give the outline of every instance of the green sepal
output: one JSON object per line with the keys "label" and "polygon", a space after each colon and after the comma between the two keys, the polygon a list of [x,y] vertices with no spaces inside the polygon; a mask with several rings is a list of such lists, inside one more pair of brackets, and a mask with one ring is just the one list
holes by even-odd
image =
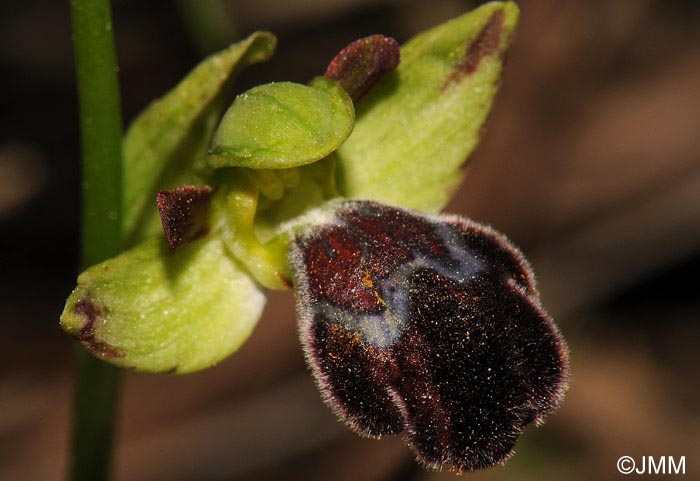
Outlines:
{"label": "green sepal", "polygon": [[61,326],[99,358],[119,366],[147,372],[187,373],[209,367],[230,355],[247,339],[262,313],[266,298],[256,283],[228,255],[222,241],[213,234],[183,246],[171,254],[164,239],[151,239],[114,258],[89,268],[78,277],[78,285],[68,299],[61,317]]}
{"label": "green sepal", "polygon": [[320,78],[314,80],[310,86],[289,82],[271,83],[255,87],[237,97],[222,119],[214,135],[207,162],[210,167],[246,167],[256,169],[278,169],[296,167],[314,162],[325,157],[338,148],[350,136],[354,121],[354,109],[352,101],[345,91],[333,80]]}
{"label": "green sepal", "polygon": [[132,124],[124,138],[124,229],[127,241],[133,244],[159,231],[158,213],[154,201],[157,191],[176,187],[185,184],[201,185],[206,182],[192,168],[206,153],[210,139],[223,109],[226,91],[237,71],[250,64],[268,60],[274,51],[277,39],[270,32],[256,32],[246,39],[210,56],[193,69],[182,81],[162,98],[153,102]]}
{"label": "green sepal", "polygon": [[357,117],[353,133],[337,151],[339,190],[344,197],[373,199],[418,210],[433,212],[441,209],[448,201],[462,178],[460,168],[476,146],[499,84],[504,54],[510,43],[519,15],[518,7],[513,2],[493,2],[420,34],[402,47],[400,67],[387,75],[356,105]]}

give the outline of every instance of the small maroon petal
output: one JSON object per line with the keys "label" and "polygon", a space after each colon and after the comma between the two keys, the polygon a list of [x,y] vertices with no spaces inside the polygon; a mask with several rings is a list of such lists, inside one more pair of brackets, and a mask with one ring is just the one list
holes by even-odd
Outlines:
{"label": "small maroon petal", "polygon": [[554,323],[540,305],[530,267],[519,251],[502,235],[485,226],[454,216],[431,216],[367,201],[349,201],[339,204],[333,220],[303,234],[293,242],[291,254],[300,322],[300,334],[306,357],[327,402],[343,421],[363,434],[377,435],[404,431],[408,443],[424,465],[474,471],[507,459],[525,425],[540,421],[560,404],[568,378],[566,345]]}
{"label": "small maroon petal", "polygon": [[175,251],[177,247],[205,235],[208,229],[206,221],[209,202],[213,189],[207,186],[199,187],[185,185],[169,191],[160,191],[157,195],[157,202],[164,231],[171,251]]}
{"label": "small maroon petal", "polygon": [[354,41],[346,47],[331,61],[324,75],[327,78],[338,81],[351,98],[356,101],[371,89],[383,76],[397,67],[400,61],[400,47],[395,39],[379,35],[373,35]]}

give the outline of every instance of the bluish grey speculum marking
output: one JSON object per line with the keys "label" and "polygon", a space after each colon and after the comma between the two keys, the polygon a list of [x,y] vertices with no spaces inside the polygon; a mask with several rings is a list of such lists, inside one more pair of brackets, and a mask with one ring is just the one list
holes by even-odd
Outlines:
{"label": "bluish grey speculum marking", "polygon": [[369,201],[348,201],[339,203],[332,220],[298,237],[291,245],[302,342],[309,363],[329,405],[353,428],[372,437],[403,432],[419,460],[432,467],[449,466],[457,470],[474,470],[506,460],[525,424],[539,422],[561,402],[567,379],[566,346],[551,318],[542,310],[529,264],[506,238],[487,227],[455,216],[430,216]]}

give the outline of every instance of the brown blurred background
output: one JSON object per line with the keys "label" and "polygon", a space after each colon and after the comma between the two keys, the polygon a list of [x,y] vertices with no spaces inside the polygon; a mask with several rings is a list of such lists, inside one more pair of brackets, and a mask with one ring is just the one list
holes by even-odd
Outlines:
{"label": "brown blurred background", "polygon": [[[528,428],[508,464],[468,476],[484,480],[603,480],[620,478],[614,463],[621,455],[686,456],[686,479],[700,479],[699,298],[700,242],[700,1],[660,0],[573,1],[521,1],[522,21],[484,140],[472,159],[464,185],[448,209],[494,225],[519,243],[535,265],[544,303],[556,318],[571,346],[572,386],[562,407],[542,428]],[[66,471],[73,361],[71,343],[56,324],[63,302],[76,280],[79,217],[78,126],[67,1],[37,0],[30,2],[0,1],[0,323],[0,480],[62,480]],[[409,453],[398,438],[363,440],[345,429],[322,403],[303,362],[297,338],[291,293],[272,293],[265,316],[244,348],[216,368],[182,378],[125,373],[115,464],[116,481],[179,480],[444,480],[456,475],[406,469]],[[158,1],[114,0],[114,16],[126,122],[133,118],[149,101],[165,92],[209,51],[263,27],[279,34],[279,50],[271,62],[243,71],[236,90],[272,80],[306,81],[321,71],[336,51],[357,37],[380,32],[404,41],[416,32],[473,8],[478,2],[451,0],[305,0]]]}

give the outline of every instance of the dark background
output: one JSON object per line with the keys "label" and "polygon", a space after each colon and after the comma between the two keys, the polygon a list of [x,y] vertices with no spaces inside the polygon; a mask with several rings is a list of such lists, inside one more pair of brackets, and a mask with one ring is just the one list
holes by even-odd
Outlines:
{"label": "dark background", "polygon": [[[468,476],[485,480],[601,480],[621,478],[614,465],[621,455],[686,456],[686,479],[700,479],[700,403],[698,351],[700,308],[700,2],[655,0],[583,1],[521,1],[521,26],[509,56],[503,84],[482,143],[472,158],[464,184],[447,210],[486,222],[508,234],[531,258],[540,282],[543,302],[558,322],[571,347],[572,384],[564,404],[542,428],[528,428],[508,464]],[[0,480],[61,480],[66,471],[73,361],[71,343],[57,325],[63,302],[75,283],[79,236],[79,141],[68,1],[38,0],[28,2],[0,1],[0,394]],[[399,437],[365,440],[346,430],[322,403],[304,364],[297,338],[291,293],[274,293],[253,335],[239,352],[215,368],[194,375],[175,377],[125,373],[115,464],[116,480],[396,480],[410,456]],[[452,0],[228,1],[203,24],[197,17],[217,6],[209,0],[163,1],[114,0],[113,5],[125,122],[173,85],[208,52],[260,28],[278,33],[279,51],[269,63],[248,68],[238,77],[237,92],[269,80],[309,81],[350,40],[373,33],[386,33],[403,42],[416,32],[472,9],[478,2]],[[418,472],[416,480],[454,479],[454,473]]]}

